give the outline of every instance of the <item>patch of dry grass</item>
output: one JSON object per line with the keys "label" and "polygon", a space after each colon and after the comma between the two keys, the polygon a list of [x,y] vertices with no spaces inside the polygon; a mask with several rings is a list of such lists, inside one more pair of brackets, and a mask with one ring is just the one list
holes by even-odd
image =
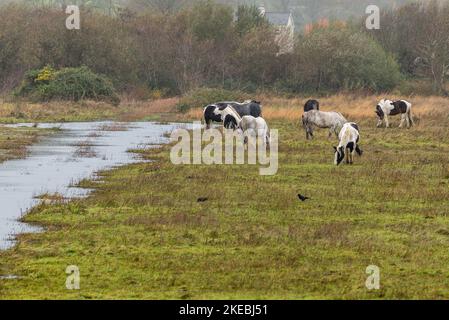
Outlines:
{"label": "patch of dry grass", "polygon": [[122,121],[133,121],[140,120],[144,119],[153,115],[162,115],[171,114],[175,112],[175,107],[179,100],[179,98],[169,98],[165,99],[160,99],[146,102],[129,100],[131,101],[124,101],[123,103],[126,107],[128,111],[122,114],[119,119]]}
{"label": "patch of dry grass", "polygon": [[[403,97],[391,95],[370,95],[366,96],[345,94],[338,94],[327,97],[319,98],[321,111],[335,111],[340,112],[350,119],[357,121],[371,118],[375,119],[375,108],[378,102],[383,98],[396,99],[405,99],[409,101],[413,104],[413,114],[418,119],[425,118],[436,119],[440,116],[448,120],[449,108],[449,99],[444,97],[434,96],[422,97],[424,96]],[[257,98],[263,102],[263,117],[269,120],[278,120],[299,121],[303,112],[303,107],[305,102],[314,97],[283,98],[263,96]],[[189,119],[202,119],[203,111],[200,107],[189,111],[187,115]]]}
{"label": "patch of dry grass", "polygon": [[63,101],[55,101],[47,103],[31,103],[22,101],[10,102],[0,101],[0,123],[37,122],[56,122],[106,120],[133,121],[137,121],[151,117],[169,114],[173,116],[174,108],[178,100],[177,98],[171,98],[148,101],[141,101],[125,100],[118,106],[114,106],[107,103],[90,101],[81,101],[76,103]]}

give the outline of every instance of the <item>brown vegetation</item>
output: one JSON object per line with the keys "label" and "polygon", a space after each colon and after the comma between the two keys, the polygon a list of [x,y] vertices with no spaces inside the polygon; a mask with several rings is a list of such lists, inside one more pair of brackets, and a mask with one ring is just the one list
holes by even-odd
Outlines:
{"label": "brown vegetation", "polygon": [[[440,115],[442,119],[447,119],[447,114],[449,114],[449,99],[437,96],[431,96],[427,97],[421,96],[405,97],[393,94],[379,95],[354,95],[341,93],[319,99],[322,111],[334,111],[341,112],[350,119],[357,120],[375,119],[375,107],[382,98],[397,99],[408,99],[413,105],[413,114],[418,119],[424,117],[433,118]],[[257,98],[263,102],[263,117],[269,120],[280,120],[299,121],[303,112],[304,102],[313,97],[305,97],[289,98],[262,96]],[[188,112],[188,117],[192,119],[200,119],[204,116],[202,108],[196,108]]]}

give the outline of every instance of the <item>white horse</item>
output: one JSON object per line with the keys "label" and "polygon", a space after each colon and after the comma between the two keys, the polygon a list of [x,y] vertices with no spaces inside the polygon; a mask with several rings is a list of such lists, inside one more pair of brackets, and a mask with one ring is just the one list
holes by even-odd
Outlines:
{"label": "white horse", "polygon": [[356,153],[361,157],[363,153],[358,144],[360,139],[359,126],[355,123],[346,123],[341,130],[339,134],[339,138],[340,142],[338,147],[334,147],[335,151],[335,155],[334,164],[339,165],[346,157],[346,164],[353,164],[354,160],[354,154]]}
{"label": "white horse", "polygon": [[244,116],[241,120],[239,124],[239,128],[245,135],[246,133],[245,139],[245,143],[249,142],[248,141],[248,135],[256,138],[262,138],[263,143],[264,147],[270,146],[270,135],[269,128],[266,122],[262,117]]}
{"label": "white horse", "polygon": [[319,128],[329,128],[329,139],[334,133],[338,138],[338,134],[344,124],[348,122],[341,113],[335,112],[325,112],[316,110],[312,110],[305,113],[302,117],[303,126],[306,132],[306,139],[310,139],[313,138],[313,127],[315,126]]}
{"label": "white horse", "polygon": [[401,114],[401,120],[399,128],[402,128],[406,122],[409,129],[413,124],[414,126],[414,122],[411,110],[412,106],[410,102],[403,100],[393,101],[385,99],[382,99],[376,107],[376,112],[378,119],[377,127],[381,127],[384,121],[387,129],[390,126],[389,121],[389,116],[393,116]]}

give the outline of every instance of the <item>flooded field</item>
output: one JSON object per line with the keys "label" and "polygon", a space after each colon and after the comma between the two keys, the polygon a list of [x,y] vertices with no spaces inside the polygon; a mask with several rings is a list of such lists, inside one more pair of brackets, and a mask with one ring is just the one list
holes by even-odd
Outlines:
{"label": "flooded field", "polygon": [[[135,154],[128,152],[128,149],[145,148],[169,142],[164,134],[181,125],[177,124],[159,124],[147,122],[124,123],[104,122],[85,122],[87,123],[39,124],[39,128],[61,128],[59,132],[44,139],[39,143],[29,148],[29,156],[23,159],[8,161],[0,164],[0,249],[6,249],[14,245],[14,235],[26,232],[38,232],[39,228],[19,222],[20,217],[40,201],[38,197],[44,194],[57,194],[62,197],[69,198],[86,196],[90,190],[72,187],[79,180],[92,177],[98,171],[140,161]],[[12,126],[33,126],[33,124],[18,124]]]}

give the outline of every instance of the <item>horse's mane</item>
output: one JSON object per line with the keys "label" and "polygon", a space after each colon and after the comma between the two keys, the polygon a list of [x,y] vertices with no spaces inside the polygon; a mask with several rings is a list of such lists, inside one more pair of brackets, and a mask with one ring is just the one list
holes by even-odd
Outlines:
{"label": "horse's mane", "polygon": [[240,122],[242,119],[241,117],[236,111],[233,107],[229,106],[228,106],[223,110],[223,114],[224,116],[223,118],[227,115],[229,115],[233,116],[236,120]]}

